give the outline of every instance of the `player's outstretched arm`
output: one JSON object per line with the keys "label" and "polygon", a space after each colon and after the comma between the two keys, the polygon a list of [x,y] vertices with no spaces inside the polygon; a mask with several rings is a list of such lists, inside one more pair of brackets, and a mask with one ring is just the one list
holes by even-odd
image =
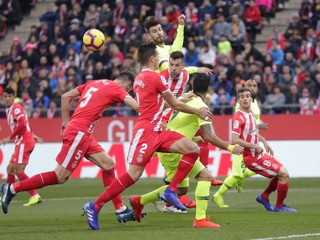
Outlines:
{"label": "player's outstretched arm", "polygon": [[178,18],[179,25],[177,30],[177,34],[175,39],[171,47],[170,52],[177,51],[181,51],[183,46],[184,38],[184,31],[185,19],[186,19],[185,15],[181,14]]}
{"label": "player's outstretched arm", "polygon": [[199,108],[196,108],[189,106],[182,102],[177,100],[171,91],[167,91],[163,93],[162,92],[162,96],[171,107],[176,110],[187,113],[191,114],[195,114],[205,120],[209,120],[212,119],[213,114],[210,112],[209,108],[204,107],[197,109]]}
{"label": "player's outstretched arm", "polygon": [[124,103],[128,106],[132,108],[137,111],[138,111],[139,107],[137,101],[132,98],[131,96],[127,96],[124,100]]}
{"label": "player's outstretched arm", "polygon": [[259,141],[260,141],[264,144],[265,150],[266,148],[267,153],[273,156],[274,155],[274,151],[273,150],[265,139],[266,138],[262,137],[259,133]]}
{"label": "player's outstretched arm", "polygon": [[232,145],[225,141],[224,141],[221,139],[215,134],[214,133],[213,128],[211,122],[210,124],[206,124],[201,126],[200,129],[205,140],[206,141],[207,141],[211,144],[222,149],[227,150],[232,153],[235,154],[241,154],[243,151],[243,147],[242,147],[239,145]]}
{"label": "player's outstretched arm", "polygon": [[33,138],[34,136],[35,141],[41,144],[44,142],[43,139],[32,132]]}
{"label": "player's outstretched arm", "polygon": [[66,126],[69,120],[70,104],[73,100],[79,97],[80,95],[79,91],[75,88],[63,94],[61,98],[61,106],[62,124],[62,128],[63,130]]}

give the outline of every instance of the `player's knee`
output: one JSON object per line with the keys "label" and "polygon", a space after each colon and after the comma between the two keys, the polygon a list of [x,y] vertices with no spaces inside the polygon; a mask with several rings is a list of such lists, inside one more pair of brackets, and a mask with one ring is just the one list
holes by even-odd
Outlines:
{"label": "player's knee", "polygon": [[289,174],[286,168],[285,167],[281,167],[281,168],[278,174],[278,177],[281,182],[288,182],[289,180]]}
{"label": "player's knee", "polygon": [[104,161],[102,163],[102,169],[105,170],[110,170],[115,168],[115,162],[111,159],[112,160]]}
{"label": "player's knee", "polygon": [[196,176],[196,180],[201,181],[207,181],[211,182],[212,178],[212,176],[208,169],[206,168],[204,168],[204,169],[200,171],[200,173]]}

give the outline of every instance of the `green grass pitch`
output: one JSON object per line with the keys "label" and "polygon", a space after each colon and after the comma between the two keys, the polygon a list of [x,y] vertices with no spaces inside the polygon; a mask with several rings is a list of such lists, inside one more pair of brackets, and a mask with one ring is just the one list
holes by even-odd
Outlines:
{"label": "green grass pitch", "polygon": [[[320,239],[320,178],[301,178],[291,179],[289,191],[286,204],[297,209],[299,213],[275,213],[266,211],[263,207],[255,201],[255,197],[263,190],[269,180],[262,178],[253,178],[245,181],[243,193],[239,194],[235,190],[231,190],[224,195],[225,203],[229,205],[229,209],[219,209],[210,200],[208,213],[213,221],[221,225],[221,229],[192,229],[192,223],[195,213],[195,209],[191,209],[185,214],[159,213],[152,204],[146,206],[145,210],[148,214],[141,223],[131,222],[124,224],[118,223],[115,216],[113,206],[109,203],[104,207],[99,217],[99,221],[102,231],[91,231],[86,222],[86,218],[81,216],[84,203],[91,201],[97,197],[103,190],[101,179],[92,179],[70,180],[62,186],[50,186],[39,191],[43,199],[41,204],[31,207],[22,207],[29,197],[26,193],[20,193],[12,202],[7,215],[0,213],[0,240],[37,240],[42,239],[46,240],[73,239],[110,239],[120,240],[124,239],[141,240],[145,239],[158,240],[174,240],[185,239],[190,240],[223,239],[285,239],[294,237],[294,239]],[[128,204],[128,196],[133,195],[139,195],[154,189],[162,184],[161,179],[142,179],[123,193],[124,202]],[[190,191],[188,195],[194,199],[195,181],[191,181]],[[273,206],[275,202],[275,193],[270,199]],[[211,188],[211,194],[215,192],[216,188]]]}

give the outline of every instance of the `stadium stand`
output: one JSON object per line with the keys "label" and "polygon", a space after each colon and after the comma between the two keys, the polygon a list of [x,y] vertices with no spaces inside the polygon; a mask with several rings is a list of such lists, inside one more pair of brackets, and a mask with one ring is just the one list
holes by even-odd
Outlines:
{"label": "stadium stand", "polygon": [[[232,109],[235,103],[235,92],[245,79],[254,78],[259,85],[259,99],[262,105],[263,113],[270,114],[287,113],[318,114],[320,105],[320,23],[320,3],[306,0],[292,0],[288,2],[281,0],[220,0],[214,1],[206,0],[200,1],[164,0],[152,1],[122,0],[110,1],[98,0],[94,1],[84,0],[52,0],[32,1],[26,6],[27,1],[7,0],[0,4],[0,36],[2,25],[7,26],[0,42],[1,51],[0,62],[0,93],[6,85],[12,87],[18,92],[17,101],[21,101],[31,117],[59,117],[60,96],[66,91],[90,79],[109,78],[113,80],[122,69],[130,69],[137,73],[140,69],[136,59],[136,48],[149,38],[141,25],[147,16],[152,15],[159,17],[168,43],[174,41],[177,25],[177,17],[182,13],[186,15],[184,52],[186,57],[186,65],[206,66],[215,70],[211,77],[210,104],[215,114],[232,114]],[[82,35],[89,28],[98,28],[106,34],[106,45],[98,52],[88,52],[82,44]],[[122,106],[115,106],[112,111],[106,112],[107,116],[128,116],[136,114],[131,110]],[[8,27],[3,14],[14,7],[20,10]],[[208,56],[215,56],[215,59],[208,59]]]}

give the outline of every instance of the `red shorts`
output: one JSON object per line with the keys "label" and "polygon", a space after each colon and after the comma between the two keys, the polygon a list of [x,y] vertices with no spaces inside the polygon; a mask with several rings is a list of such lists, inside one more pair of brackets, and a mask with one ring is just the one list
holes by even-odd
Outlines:
{"label": "red shorts", "polygon": [[283,165],[273,157],[263,152],[260,158],[248,156],[244,156],[244,162],[247,168],[248,168],[256,173],[266,177],[270,178],[274,177],[279,173],[280,169]]}
{"label": "red shorts", "polygon": [[131,142],[128,154],[128,163],[140,166],[146,166],[152,156],[154,152],[168,152],[168,151],[172,144],[181,139],[185,137],[178,133],[173,131],[169,131],[165,130],[161,132],[155,132],[151,130],[141,129],[134,130],[133,138]]}
{"label": "red shorts", "polygon": [[56,160],[61,166],[67,169],[72,172],[79,164],[83,157],[87,157],[93,153],[104,152],[104,150],[91,135],[86,134],[78,130],[73,129],[69,128],[66,128],[63,135],[63,144],[59,154],[57,155]]}
{"label": "red shorts", "polygon": [[29,160],[29,158],[33,150],[35,145],[35,141],[31,142],[30,141],[26,142],[20,141],[17,143],[16,144],[15,149],[13,154],[10,160],[10,163],[15,164],[20,164],[27,165]]}

